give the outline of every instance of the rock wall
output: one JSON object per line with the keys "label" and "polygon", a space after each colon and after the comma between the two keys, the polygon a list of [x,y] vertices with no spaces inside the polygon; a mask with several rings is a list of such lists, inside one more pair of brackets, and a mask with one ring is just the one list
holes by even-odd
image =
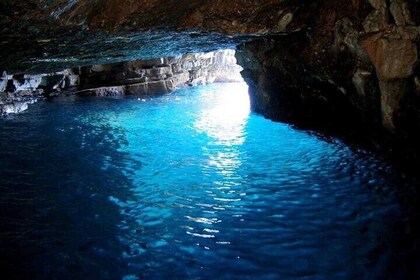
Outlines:
{"label": "rock wall", "polygon": [[333,129],[339,126],[349,126],[355,118],[361,118],[355,112],[354,107],[346,94],[345,89],[337,85],[333,80],[321,75],[317,70],[307,63],[301,56],[306,40],[305,33],[296,33],[292,35],[271,37],[240,45],[237,53],[238,63],[244,68],[242,74],[249,87],[251,106],[253,110],[271,119],[293,123],[304,127],[324,129]]}
{"label": "rock wall", "polygon": [[100,96],[107,95],[153,95],[172,92],[175,88],[188,85],[193,86],[218,82],[234,82],[243,81],[240,72],[242,68],[236,64],[235,51],[231,50],[222,50],[218,51],[205,53],[191,53],[180,56],[147,60],[138,60],[112,64],[81,67],[80,72],[80,90],[79,94]]}
{"label": "rock wall", "polygon": [[9,75],[4,71],[0,80],[0,114],[18,113],[28,108],[27,104],[33,103],[38,99],[44,97],[52,97],[62,93],[86,96],[95,96],[150,95],[154,96],[171,92],[178,87],[199,85],[219,82],[238,82],[243,81],[240,72],[242,68],[236,64],[235,50],[221,50],[207,53],[192,53],[174,57],[129,61],[125,62],[81,67],[48,74],[26,75]]}
{"label": "rock wall", "polygon": [[238,62],[244,68],[243,75],[250,86],[252,108],[270,118],[293,123],[306,127],[326,130],[346,136],[352,134],[354,138],[364,138],[368,141],[373,141],[393,152],[418,160],[420,154],[419,139],[417,135],[420,128],[420,74],[418,54],[420,43],[420,33],[418,8],[413,8],[420,3],[416,1],[393,0],[389,1],[379,0],[353,1],[344,6],[338,1],[330,0],[320,5],[317,11],[318,15],[311,28],[279,36],[267,36],[263,39],[241,44],[237,53]]}
{"label": "rock wall", "polygon": [[13,113],[19,113],[27,109],[29,104],[35,103],[38,99],[56,94],[62,90],[76,89],[79,84],[79,75],[72,69],[62,71],[53,73],[32,75],[30,74],[9,75],[4,71],[0,79],[0,115],[3,115]]}

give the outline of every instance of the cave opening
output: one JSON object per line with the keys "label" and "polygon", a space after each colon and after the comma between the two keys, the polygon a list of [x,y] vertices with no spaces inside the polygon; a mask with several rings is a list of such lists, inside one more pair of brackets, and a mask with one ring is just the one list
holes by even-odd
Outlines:
{"label": "cave opening", "polygon": [[[245,83],[240,72],[244,69],[236,63],[235,50],[231,49],[224,49],[209,52],[189,53],[175,56],[138,60],[134,60],[69,68],[49,73],[21,74],[14,74],[3,72],[0,85],[0,91],[4,92],[0,100],[0,113],[4,115],[21,112],[28,109],[28,105],[33,103],[40,99],[71,95],[82,96],[115,97],[127,96],[154,97],[173,92],[178,88],[216,83]],[[44,65],[42,69],[57,68],[53,61],[51,66]],[[241,105],[242,101],[230,102],[231,106]]]}

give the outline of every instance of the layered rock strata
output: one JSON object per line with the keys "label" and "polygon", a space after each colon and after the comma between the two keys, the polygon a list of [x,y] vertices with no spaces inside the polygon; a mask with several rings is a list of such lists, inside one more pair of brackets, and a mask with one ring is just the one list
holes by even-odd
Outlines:
{"label": "layered rock strata", "polygon": [[1,114],[12,113],[17,113],[27,109],[27,104],[35,101],[41,97],[51,97],[61,93],[74,94],[85,96],[112,96],[133,95],[150,96],[170,93],[178,87],[187,86],[193,86],[218,82],[236,82],[243,81],[240,72],[242,68],[236,64],[235,51],[231,50],[221,50],[207,53],[192,53],[174,57],[132,61],[117,63],[81,67],[48,74],[28,75],[8,75],[5,71],[0,81],[0,91],[2,95],[0,99],[0,110]]}
{"label": "layered rock strata", "polygon": [[79,94],[84,95],[102,96],[107,95],[153,95],[172,92],[176,87],[181,87],[186,85],[193,86],[218,82],[234,82],[243,81],[240,72],[242,68],[236,64],[235,51],[231,50],[223,50],[207,53],[193,53],[175,57],[153,59],[149,60],[141,60],[80,68],[80,90]]}

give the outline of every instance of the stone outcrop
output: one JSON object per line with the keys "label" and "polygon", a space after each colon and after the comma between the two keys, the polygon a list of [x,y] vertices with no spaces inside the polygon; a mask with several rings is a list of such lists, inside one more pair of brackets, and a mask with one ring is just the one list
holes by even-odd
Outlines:
{"label": "stone outcrop", "polygon": [[79,76],[70,69],[50,74],[39,74],[35,75],[27,74],[9,75],[4,71],[2,76],[0,79],[0,115],[3,115],[13,113],[19,113],[26,110],[28,108],[28,104],[32,104],[42,97],[56,94],[63,89],[73,89],[77,87],[79,83]]}
{"label": "stone outcrop", "polygon": [[417,43],[420,38],[419,28],[414,25],[407,2],[402,0],[393,0],[389,2],[389,7],[387,1],[370,1],[374,9],[371,15],[380,12],[387,15],[378,28],[373,30],[365,29],[366,31],[374,34],[367,34],[367,38],[360,39],[360,43],[368,55],[375,68],[379,81],[379,85],[381,93],[381,102],[382,122],[384,127],[391,131],[395,131],[398,114],[401,109],[401,104],[410,90],[408,86],[409,80],[413,78],[414,67],[418,59],[418,47]]}

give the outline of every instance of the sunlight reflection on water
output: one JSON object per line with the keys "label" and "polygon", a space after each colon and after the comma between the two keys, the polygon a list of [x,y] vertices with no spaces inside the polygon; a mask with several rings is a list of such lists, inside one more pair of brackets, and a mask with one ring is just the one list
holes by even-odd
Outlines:
{"label": "sunlight reflection on water", "polygon": [[[34,104],[29,113],[13,120],[2,120],[3,128],[0,132],[0,185],[2,192],[0,204],[3,215],[0,222],[6,233],[2,236],[0,250],[11,256],[12,268],[35,279],[44,279],[46,275],[53,275],[55,279],[64,279],[71,274],[76,279],[311,279],[381,279],[375,268],[397,270],[399,251],[393,252],[400,245],[394,237],[401,228],[401,209],[392,187],[407,184],[399,178],[391,176],[390,167],[370,154],[358,154],[341,142],[327,142],[284,124],[272,122],[250,112],[246,84],[224,84],[182,89],[159,98],[138,100],[137,98],[56,100]],[[31,271],[39,271],[38,277],[32,277]],[[21,271],[22,256],[27,258]]]}
{"label": "sunlight reflection on water", "polygon": [[227,84],[222,91],[215,91],[213,94],[205,96],[203,102],[210,102],[214,105],[207,110],[203,110],[194,125],[197,130],[205,133],[216,141],[216,143],[228,146],[240,145],[244,142],[245,136],[245,132],[244,128],[250,113],[250,108],[249,97],[247,92],[248,86],[244,83],[239,83],[235,84]]}

